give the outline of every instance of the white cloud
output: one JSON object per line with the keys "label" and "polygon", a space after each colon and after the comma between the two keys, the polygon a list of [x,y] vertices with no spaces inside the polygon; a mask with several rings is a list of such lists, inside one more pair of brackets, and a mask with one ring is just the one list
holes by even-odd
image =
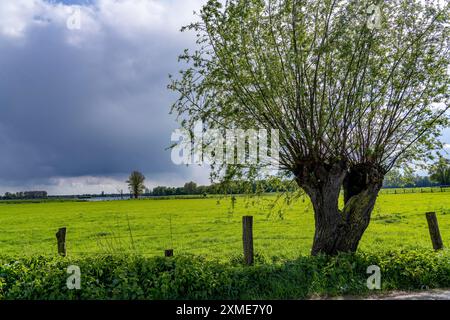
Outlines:
{"label": "white cloud", "polygon": [[[0,5],[0,35],[12,38],[21,38],[31,29],[51,25],[66,29],[66,37],[73,37],[76,31],[79,36],[87,36],[91,33],[96,33],[105,28],[112,29],[116,34],[126,37],[135,38],[144,34],[161,32],[166,34],[171,33],[177,33],[182,25],[193,21],[193,10],[198,10],[205,1],[197,0],[98,0],[88,5],[70,5],[42,0],[1,0]],[[67,26],[67,21],[74,13],[75,8],[79,8],[81,12],[81,26],[80,30],[71,30]]]}
{"label": "white cloud", "polygon": [[43,11],[45,11],[45,5],[42,1],[36,0],[29,1],[25,0],[19,0],[15,1],[0,1],[0,34],[7,37],[17,38],[22,36],[27,28],[34,20],[34,16],[40,16]]}
{"label": "white cloud", "polygon": [[144,32],[153,31],[160,28],[164,22],[164,16],[166,13],[166,8],[162,1],[143,0],[123,1],[100,0],[98,3],[99,16],[100,22],[113,28],[126,35],[131,35],[137,32],[141,33]]}

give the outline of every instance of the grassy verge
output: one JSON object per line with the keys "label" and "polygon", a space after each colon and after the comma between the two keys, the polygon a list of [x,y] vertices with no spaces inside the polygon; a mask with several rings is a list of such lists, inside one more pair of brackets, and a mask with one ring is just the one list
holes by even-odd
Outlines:
{"label": "grassy verge", "polygon": [[[362,252],[354,255],[343,254],[337,257],[320,256],[316,257],[303,256],[294,260],[280,261],[258,257],[256,264],[251,267],[241,266],[239,256],[226,262],[219,260],[187,255],[170,258],[131,256],[108,256],[77,258],[62,258],[32,257],[16,259],[5,257],[0,258],[0,299],[301,299],[322,296],[351,295],[363,295],[374,294],[366,286],[367,277],[366,270],[369,265],[378,265],[381,269],[382,292],[393,290],[417,290],[427,288],[450,287],[450,252],[446,250],[439,252],[424,250],[370,254]],[[78,265],[81,270],[81,290],[67,290],[66,283],[68,275],[66,271],[69,265]]]}

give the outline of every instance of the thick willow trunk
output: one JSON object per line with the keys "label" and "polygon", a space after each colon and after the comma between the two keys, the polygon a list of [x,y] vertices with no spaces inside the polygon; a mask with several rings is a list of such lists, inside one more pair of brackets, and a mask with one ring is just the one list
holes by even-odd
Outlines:
{"label": "thick willow trunk", "polygon": [[[348,170],[344,163],[337,163],[330,165],[309,163],[300,165],[296,173],[297,182],[311,198],[315,215],[315,233],[311,255],[323,254],[334,255],[340,252],[355,252],[360,240],[370,221],[370,217],[379,191],[381,187],[384,174],[380,169],[370,165],[361,165],[355,166]],[[338,203],[341,186],[344,190],[344,210],[339,210]]]}

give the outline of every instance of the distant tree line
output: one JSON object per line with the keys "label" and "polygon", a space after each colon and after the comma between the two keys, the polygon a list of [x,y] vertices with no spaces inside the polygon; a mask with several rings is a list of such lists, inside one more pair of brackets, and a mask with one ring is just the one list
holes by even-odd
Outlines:
{"label": "distant tree line", "polygon": [[[278,178],[274,178],[252,182],[243,180],[237,181],[228,181],[225,183],[214,183],[210,185],[198,185],[192,181],[185,183],[183,187],[179,187],[157,186],[151,190],[144,186],[145,176],[141,173],[137,171],[133,171],[126,182],[128,183],[131,196],[135,198],[142,194],[146,196],[172,196],[193,195],[224,194],[266,193],[289,191],[295,191],[299,187],[291,180],[285,180]],[[450,186],[450,160],[442,157],[428,167],[428,176],[420,176],[412,171],[408,171],[392,170],[384,177],[383,188],[410,188],[414,187],[421,188],[439,186]],[[4,196],[0,198],[4,200],[23,199],[39,199],[48,198],[47,191],[25,191],[13,193],[6,192]],[[123,197],[123,193],[116,195],[105,195],[103,191],[101,196],[119,196]],[[95,195],[86,195],[87,198]]]}
{"label": "distant tree line", "polygon": [[[259,181],[258,184],[252,184],[250,190],[246,182],[237,182],[224,186],[220,184],[212,184],[207,186],[203,185],[198,185],[194,182],[185,183],[183,187],[179,187],[157,186],[150,191],[149,189],[145,194],[147,196],[171,196],[194,195],[223,194],[243,194],[251,192],[254,193],[258,188],[260,192],[265,193],[280,192],[289,190],[292,191],[298,187],[286,181],[285,186],[281,187],[278,185],[271,185],[269,181]],[[450,184],[443,184],[434,180],[429,176],[424,176],[414,175],[410,176],[402,174],[398,172],[394,172],[385,177],[383,188],[422,188],[446,185],[450,185]]]}
{"label": "distant tree line", "polygon": [[[217,194],[242,194],[250,192],[254,193],[258,191],[265,193],[287,191],[292,191],[298,187],[291,181],[287,180],[274,179],[268,180],[264,180],[256,182],[240,181],[229,182],[226,184],[212,184],[208,186],[203,185],[199,186],[193,181],[185,183],[183,187],[174,187],[160,186],[156,187],[151,191],[148,190],[147,195],[152,196],[196,195]],[[438,161],[428,167],[428,175],[423,176],[419,175],[412,171],[408,171],[392,170],[385,176],[383,186],[385,188],[421,188],[450,185],[450,160],[440,157]]]}
{"label": "distant tree line", "polygon": [[26,191],[22,192],[18,192],[14,193],[6,192],[3,197],[0,197],[0,198],[4,200],[8,200],[21,199],[19,200],[26,199],[43,199],[48,197],[48,195],[46,191]]}
{"label": "distant tree line", "polygon": [[185,183],[183,187],[177,187],[157,186],[151,191],[149,195],[154,196],[163,196],[186,195],[202,195],[206,196],[208,194],[235,194],[254,193],[259,192],[263,193],[280,192],[290,190],[288,191],[293,191],[298,188],[297,186],[290,181],[284,181],[277,179],[272,180],[264,180],[256,182],[238,181],[227,182],[226,184],[220,183],[214,183],[210,185],[198,185],[193,181]]}
{"label": "distant tree line", "polygon": [[431,180],[429,176],[424,176],[403,174],[396,170],[394,170],[387,174],[385,177],[383,185],[384,188],[411,188],[415,187],[422,188],[431,187],[440,185],[440,183]]}
{"label": "distant tree line", "polygon": [[417,187],[421,188],[425,187],[442,186],[450,186],[450,160],[443,157],[440,157],[437,161],[428,167],[428,176],[420,176],[411,171],[401,172],[398,170],[392,170],[386,175],[384,180],[383,187],[388,188],[404,188]]}

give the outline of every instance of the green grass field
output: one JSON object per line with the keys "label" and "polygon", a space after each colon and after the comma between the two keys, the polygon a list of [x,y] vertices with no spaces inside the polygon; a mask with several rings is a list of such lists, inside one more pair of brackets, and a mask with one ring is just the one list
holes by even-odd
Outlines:
{"label": "green grass field", "polygon": [[[246,198],[238,197],[234,212],[230,213],[231,201],[227,199],[218,200],[213,198],[201,199],[151,200],[96,202],[0,203],[0,253],[11,256],[48,255],[56,255],[56,242],[55,233],[59,227],[67,226],[67,254],[74,257],[104,253],[113,254],[126,252],[147,255],[162,255],[164,249],[173,248],[176,254],[181,253],[201,254],[210,257],[228,259],[241,253],[241,215],[254,215],[254,231],[255,251],[269,258],[278,257],[291,259],[309,253],[312,242],[314,228],[312,208],[308,200],[300,200],[287,209],[282,218],[275,214],[269,214],[258,205],[253,206],[246,202]],[[450,246],[450,193],[380,194],[372,216],[372,221],[360,244],[360,250],[374,252],[401,249],[432,248],[424,212],[435,211],[438,217],[444,245]]]}

